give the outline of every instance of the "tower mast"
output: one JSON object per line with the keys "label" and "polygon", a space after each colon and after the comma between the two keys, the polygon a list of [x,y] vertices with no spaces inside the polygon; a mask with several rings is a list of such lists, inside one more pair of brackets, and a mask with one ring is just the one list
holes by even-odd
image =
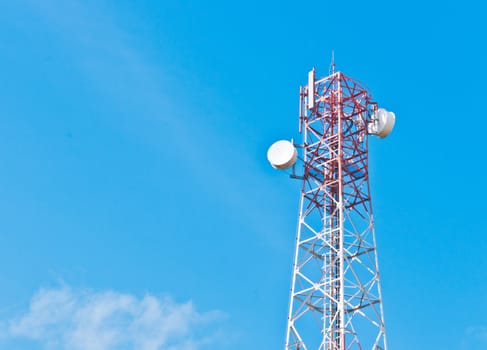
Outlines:
{"label": "tower mast", "polygon": [[368,167],[368,134],[384,137],[391,131],[395,119],[394,114],[378,108],[367,89],[358,82],[339,71],[335,72],[334,60],[330,75],[317,80],[314,69],[308,74],[308,85],[300,88],[300,130],[304,141],[300,146],[303,165],[302,186],[286,337],[285,350],[387,350],[376,244],[371,202]]}

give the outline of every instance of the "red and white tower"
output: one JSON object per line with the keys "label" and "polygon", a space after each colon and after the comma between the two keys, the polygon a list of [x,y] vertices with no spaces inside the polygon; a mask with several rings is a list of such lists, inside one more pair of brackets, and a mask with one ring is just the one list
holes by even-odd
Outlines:
{"label": "red and white tower", "polygon": [[[282,169],[293,167],[293,177],[302,179],[300,206],[285,347],[286,350],[387,350],[386,338],[374,226],[372,211],[368,167],[368,135],[386,137],[392,129],[395,121],[394,114],[378,107],[365,87],[355,80],[340,72],[335,72],[333,63],[331,75],[316,80],[314,68],[309,74],[307,86],[300,87],[300,110],[299,123],[304,142],[300,145],[281,140],[270,147],[268,154],[269,161],[275,168]],[[295,165],[297,157],[302,163],[302,172]]]}

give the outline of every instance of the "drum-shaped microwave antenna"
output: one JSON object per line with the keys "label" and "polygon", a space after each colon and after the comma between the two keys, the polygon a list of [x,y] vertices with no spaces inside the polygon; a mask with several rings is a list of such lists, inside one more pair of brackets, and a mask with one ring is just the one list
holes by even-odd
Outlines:
{"label": "drum-shaped microwave antenna", "polygon": [[293,166],[296,161],[298,156],[297,151],[292,142],[285,140],[280,140],[271,145],[267,153],[267,157],[272,167],[276,169],[283,170]]}
{"label": "drum-shaped microwave antenna", "polygon": [[379,137],[384,138],[389,135],[393,128],[395,124],[395,114],[386,110],[380,107],[372,116],[371,121],[368,127],[368,133]]}

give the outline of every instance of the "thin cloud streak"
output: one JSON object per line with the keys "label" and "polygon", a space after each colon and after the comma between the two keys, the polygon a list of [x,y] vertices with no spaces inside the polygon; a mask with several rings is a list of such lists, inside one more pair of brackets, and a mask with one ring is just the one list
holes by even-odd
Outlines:
{"label": "thin cloud streak", "polygon": [[[234,135],[226,137],[219,134],[208,122],[208,114],[218,113],[213,107],[206,110],[190,103],[187,96],[178,96],[175,75],[190,76],[189,72],[171,66],[171,72],[163,69],[168,63],[153,62],[134,46],[138,38],[131,38],[117,23],[115,14],[104,11],[102,6],[75,0],[62,1],[50,0],[41,4],[32,1],[32,6],[38,10],[56,30],[69,38],[67,45],[75,54],[77,67],[85,73],[85,77],[99,93],[107,97],[122,110],[126,107],[132,111],[131,106],[136,106],[133,117],[125,115],[121,120],[112,121],[115,125],[142,142],[148,142],[168,153],[167,143],[171,144],[171,152],[176,152],[181,161],[179,165],[187,171],[200,175],[194,179],[194,184],[205,190],[209,183],[218,184],[218,191],[211,190],[208,194],[217,197],[241,217],[240,222],[275,249],[283,249],[285,243],[277,232],[283,232],[285,228],[276,228],[274,224],[264,227],[263,222],[280,223],[280,219],[264,207],[255,211],[255,203],[261,201],[262,197],[256,192],[250,191],[237,180],[235,173],[252,181],[255,177],[252,172],[260,171],[255,158],[239,146],[239,141]],[[200,91],[206,91],[207,99],[218,105],[219,97],[194,79],[185,85],[197,84],[192,89]],[[269,182],[262,184],[274,199],[282,196]],[[227,162],[227,167],[221,167],[221,162]],[[213,146],[208,145],[208,140],[213,140]]]}

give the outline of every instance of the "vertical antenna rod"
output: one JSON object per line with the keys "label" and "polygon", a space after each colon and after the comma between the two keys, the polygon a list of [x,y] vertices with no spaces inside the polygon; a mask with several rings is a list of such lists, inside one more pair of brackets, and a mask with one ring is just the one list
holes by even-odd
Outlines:
{"label": "vertical antenna rod", "polygon": [[331,62],[329,71],[329,75],[333,75],[335,72],[335,65],[334,50],[332,50],[331,57]]}

